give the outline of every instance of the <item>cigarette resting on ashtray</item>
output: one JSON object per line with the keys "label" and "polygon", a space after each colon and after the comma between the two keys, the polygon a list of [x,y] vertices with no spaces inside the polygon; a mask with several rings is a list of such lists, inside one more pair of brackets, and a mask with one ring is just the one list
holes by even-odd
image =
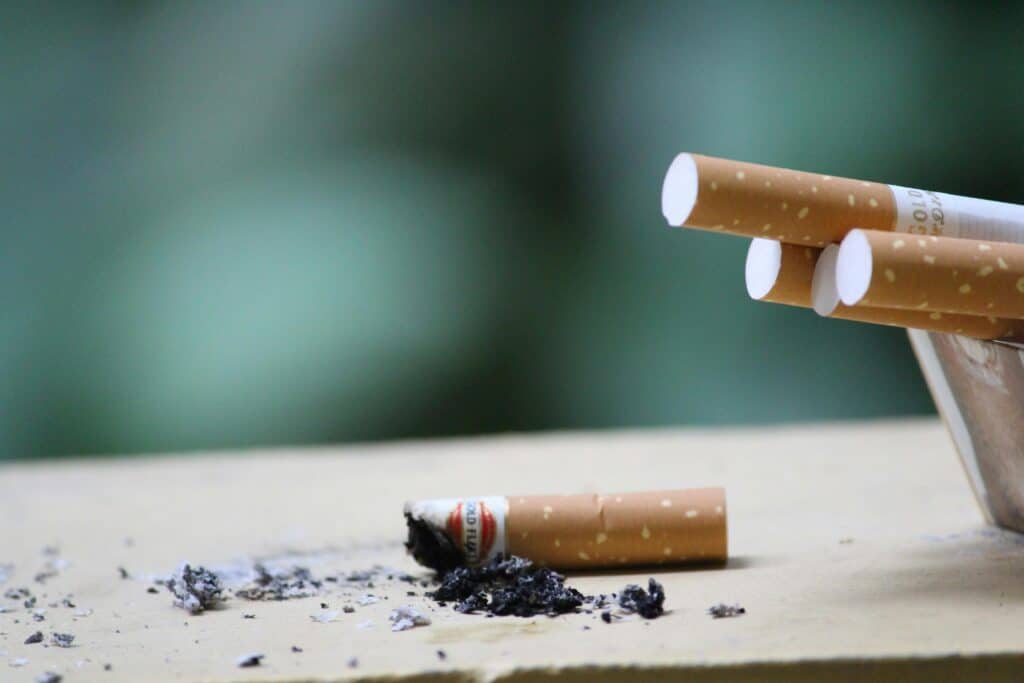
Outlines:
{"label": "cigarette resting on ashtray", "polygon": [[499,555],[518,555],[541,565],[562,569],[591,569],[637,565],[722,562],[727,559],[727,514],[724,488],[697,489],[604,494],[521,496],[493,496],[426,500],[406,503],[404,510],[408,526],[407,548],[419,563],[442,572],[461,565],[480,565]]}

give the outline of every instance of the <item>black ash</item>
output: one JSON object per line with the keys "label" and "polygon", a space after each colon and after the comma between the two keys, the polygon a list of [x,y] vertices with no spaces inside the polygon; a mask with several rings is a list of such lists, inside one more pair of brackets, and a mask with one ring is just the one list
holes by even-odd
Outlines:
{"label": "black ash", "polygon": [[745,608],[738,604],[730,605],[724,603],[720,603],[709,608],[707,613],[716,619],[735,617],[746,613]]}
{"label": "black ash", "polygon": [[166,585],[175,598],[174,604],[194,614],[198,614],[212,607],[224,599],[223,594],[223,588],[219,579],[214,573],[200,566],[194,567],[184,562],[174,575],[168,580]]}
{"label": "black ash", "polygon": [[407,513],[405,514],[408,530],[407,540],[405,544],[406,548],[418,563],[434,570],[443,575],[459,568],[464,564],[465,560],[460,550],[445,532]]}
{"label": "black ash", "polygon": [[53,672],[45,672],[35,678],[35,683],[61,683],[62,679],[62,676]]}
{"label": "black ash", "polygon": [[40,631],[36,631],[30,635],[25,639],[24,644],[34,644],[42,642],[43,638],[43,633]]}
{"label": "black ash", "polygon": [[67,633],[56,633],[56,632],[51,635],[51,643],[57,647],[66,648],[72,647],[73,641],[76,639],[74,635]]}
{"label": "black ash", "polygon": [[628,612],[634,612],[646,619],[655,619],[664,613],[663,605],[665,598],[663,586],[651,577],[648,583],[648,590],[644,591],[639,585],[628,585],[621,592],[619,596],[619,607]]}
{"label": "black ash", "polygon": [[251,653],[249,654],[243,655],[236,660],[237,666],[243,668],[255,667],[260,666],[261,662],[265,657],[265,655],[260,653]]}

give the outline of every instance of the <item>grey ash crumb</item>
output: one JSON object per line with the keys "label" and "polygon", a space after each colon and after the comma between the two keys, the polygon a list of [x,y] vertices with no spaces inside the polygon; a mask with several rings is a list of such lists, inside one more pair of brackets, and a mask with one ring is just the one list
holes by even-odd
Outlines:
{"label": "grey ash crumb", "polygon": [[344,605],[341,610],[345,613],[353,613],[355,612],[355,608],[350,605]]}
{"label": "grey ash crumb", "polygon": [[160,592],[159,591],[155,586],[151,586],[147,588],[146,592],[150,594],[157,594]]}
{"label": "grey ash crumb", "polygon": [[720,603],[709,608],[707,613],[716,619],[735,617],[746,613],[745,608],[738,604],[730,605],[724,603]]}
{"label": "grey ash crumb", "polygon": [[612,615],[610,611],[606,610],[601,613],[601,620],[608,624],[612,623]]}
{"label": "grey ash crumb", "polygon": [[56,633],[56,632],[51,635],[51,643],[57,647],[66,648],[72,647],[73,642],[75,639],[74,635],[67,633]]}
{"label": "grey ash crumb", "polygon": [[238,667],[243,668],[258,667],[266,656],[260,653],[250,653],[241,656],[235,661]]}
{"label": "grey ash crumb", "polygon": [[124,580],[130,579],[131,576],[127,569],[122,566],[118,566],[117,569],[120,578]]}
{"label": "grey ash crumb", "polygon": [[350,668],[356,668],[359,666],[359,662],[357,658],[353,657],[348,660],[347,665]]}
{"label": "grey ash crumb", "polygon": [[291,646],[291,651],[294,653],[301,653],[304,651],[301,647],[294,645]]}
{"label": "grey ash crumb", "polygon": [[214,573],[200,566],[194,568],[184,562],[174,575],[167,581],[167,587],[175,597],[174,604],[194,614],[198,614],[212,607],[223,600],[223,589],[220,581]]}
{"label": "grey ash crumb", "polygon": [[53,672],[44,672],[35,678],[35,683],[60,683],[62,680],[62,676]]}
{"label": "grey ash crumb", "polygon": [[665,598],[663,586],[653,578],[649,578],[647,592],[636,585],[628,585],[619,594],[619,607],[628,612],[634,612],[646,619],[655,619],[664,613],[663,605]]}
{"label": "grey ash crumb", "polygon": [[103,667],[104,671],[112,671],[113,668],[111,663],[105,663]]}
{"label": "grey ash crumb", "polygon": [[242,616],[243,619],[255,619],[256,614],[248,613],[243,613]]}
{"label": "grey ash crumb", "polygon": [[289,571],[274,574],[263,565],[256,563],[253,568],[256,576],[250,585],[234,592],[236,596],[250,600],[285,600],[299,598],[311,597],[318,594],[322,585],[321,581],[313,578],[311,572],[303,567],[294,567]]}
{"label": "grey ash crumb", "polygon": [[447,655],[445,651],[441,649],[439,649],[436,653],[438,658],[440,661],[444,661],[447,659]]}
{"label": "grey ash crumb", "polygon": [[42,642],[43,638],[43,633],[40,631],[36,631],[30,635],[25,639],[24,644],[34,644]]}
{"label": "grey ash crumb", "polygon": [[70,595],[62,599],[61,603],[64,607],[73,609],[77,606],[73,601]]}

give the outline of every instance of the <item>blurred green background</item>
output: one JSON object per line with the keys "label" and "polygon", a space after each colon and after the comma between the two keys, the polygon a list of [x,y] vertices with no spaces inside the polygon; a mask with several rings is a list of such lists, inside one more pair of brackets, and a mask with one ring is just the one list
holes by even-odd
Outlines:
{"label": "blurred green background", "polygon": [[801,421],[929,413],[933,408],[902,331],[817,319],[812,313],[748,301],[742,279],[745,240],[666,228],[660,213],[660,180],[675,152],[686,151],[1010,201],[1024,198],[1024,47],[1021,8],[1007,4],[575,2],[455,3],[395,2],[258,3],[106,2],[6,6],[0,21],[0,457],[183,450],[548,429]]}

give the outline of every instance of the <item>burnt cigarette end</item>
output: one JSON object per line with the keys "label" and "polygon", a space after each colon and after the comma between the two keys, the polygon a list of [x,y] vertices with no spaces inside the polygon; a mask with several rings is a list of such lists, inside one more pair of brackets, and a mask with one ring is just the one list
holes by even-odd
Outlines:
{"label": "burnt cigarette end", "polygon": [[408,551],[418,563],[443,574],[465,564],[465,558],[453,541],[444,531],[407,512],[405,514],[408,530],[408,536],[405,545]]}

